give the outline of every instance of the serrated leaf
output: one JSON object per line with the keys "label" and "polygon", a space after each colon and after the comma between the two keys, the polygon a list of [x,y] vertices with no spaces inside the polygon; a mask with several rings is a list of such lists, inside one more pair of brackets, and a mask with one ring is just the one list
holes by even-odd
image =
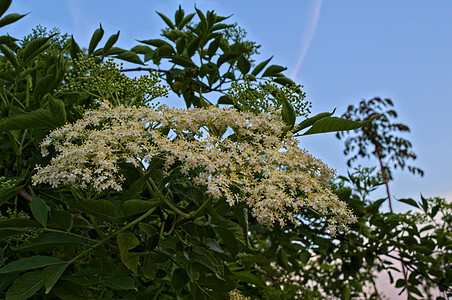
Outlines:
{"label": "serrated leaf", "polygon": [[48,294],[69,265],[68,263],[64,263],[62,264],[52,265],[45,268],[42,273],[43,282],[45,289],[45,293]]}
{"label": "serrated leaf", "polygon": [[131,215],[132,215],[145,212],[160,205],[161,201],[158,199],[153,199],[150,201],[146,200],[132,199],[123,203],[122,208],[124,212],[124,216],[127,217]]}
{"label": "serrated leaf", "polygon": [[234,103],[232,99],[229,95],[224,95],[219,98],[217,103],[220,104],[224,104],[233,105]]}
{"label": "serrated leaf", "polygon": [[303,121],[299,124],[296,127],[293,132],[295,133],[308,127],[313,125],[314,123],[323,118],[331,116],[334,112],[334,110],[332,113],[324,112],[325,113],[320,113],[313,117],[311,117]]}
{"label": "serrated leaf", "polygon": [[0,221],[0,229],[13,228],[42,228],[42,225],[41,225],[36,222],[32,220],[15,218],[11,218],[6,220]]}
{"label": "serrated leaf", "polygon": [[295,84],[294,81],[293,82],[290,78],[284,77],[277,77],[273,79],[273,81],[284,86],[290,85],[294,85]]}
{"label": "serrated leaf", "polygon": [[59,258],[48,256],[41,256],[37,255],[39,256],[34,256],[26,258],[22,258],[12,262],[0,269],[0,274],[3,274],[15,272],[21,272],[44,267],[51,265],[60,264],[65,262]]}
{"label": "serrated leaf", "polygon": [[72,34],[71,39],[70,50],[70,54],[72,59],[76,59],[78,54],[78,53],[82,52],[81,51],[79,46],[75,41]]}
{"label": "serrated leaf", "polygon": [[104,219],[113,218],[117,216],[116,211],[116,207],[114,204],[107,200],[95,199],[97,200],[86,200],[80,201],[76,203],[71,203],[71,205],[83,211],[96,216]]}
{"label": "serrated leaf", "polygon": [[187,67],[196,68],[197,66],[195,65],[191,59],[179,56],[174,56],[176,57],[172,57],[170,61],[171,62],[178,65],[185,67]]}
{"label": "serrated leaf", "polygon": [[181,21],[181,22],[179,26],[180,26],[179,29],[182,29],[185,25],[189,23],[195,15],[195,13],[193,13],[188,15]]}
{"label": "serrated leaf", "polygon": [[0,274],[0,292],[2,292],[21,274],[17,273],[9,273],[7,274]]}
{"label": "serrated leaf", "polygon": [[240,271],[238,272],[233,272],[233,277],[238,280],[244,282],[253,284],[260,288],[265,288],[266,286],[266,284],[258,277],[252,273],[248,271]]}
{"label": "serrated leaf", "polygon": [[293,107],[291,103],[284,97],[282,97],[282,111],[281,109],[282,118],[287,125],[288,126],[288,130],[291,130],[293,127],[295,123],[296,119],[296,115]]}
{"label": "serrated leaf", "polygon": [[184,17],[185,12],[184,11],[181,7],[181,5],[180,4],[178,10],[176,10],[175,15],[175,22],[176,26],[180,29],[180,25]]}
{"label": "serrated leaf", "polygon": [[26,299],[34,295],[43,285],[42,275],[41,271],[36,271],[30,272],[24,274],[16,279],[13,284],[8,290],[6,294],[6,300],[13,300]]}
{"label": "serrated leaf", "polygon": [[213,57],[216,53],[219,47],[222,37],[220,36],[215,39],[210,43],[208,48],[207,53],[210,56],[208,57]]}
{"label": "serrated leaf", "polygon": [[136,237],[133,233],[128,231],[123,231],[125,232],[120,232],[117,236],[117,240],[118,246],[120,250],[120,256],[121,260],[127,268],[131,270],[136,275],[138,275],[137,269],[140,255],[141,254],[127,251],[136,247],[140,243]]}
{"label": "serrated leaf", "polygon": [[100,28],[95,30],[90,41],[88,51],[88,55],[90,55],[92,54],[102,38],[104,33],[104,31],[100,23]]}
{"label": "serrated leaf", "polygon": [[238,58],[237,65],[238,68],[242,74],[245,75],[249,72],[251,65],[250,61],[247,59],[242,55]]}
{"label": "serrated leaf", "polygon": [[251,73],[252,75],[256,76],[263,70],[273,57],[273,56],[271,57],[267,60],[264,61],[257,65]]}
{"label": "serrated leaf", "polygon": [[222,239],[227,249],[228,249],[232,256],[236,256],[239,250],[239,245],[236,237],[234,234],[234,232],[226,228],[222,227],[217,227],[216,230]]}
{"label": "serrated leaf", "polygon": [[402,202],[411,206],[413,206],[417,208],[419,208],[419,207],[417,203],[414,199],[410,198],[405,198],[401,199],[398,199],[398,201]]}
{"label": "serrated leaf", "polygon": [[103,48],[103,55],[105,56],[111,48],[117,41],[119,37],[120,31],[118,30],[117,34],[114,34],[110,36],[105,45]]}
{"label": "serrated leaf", "polygon": [[151,39],[147,40],[138,40],[138,42],[142,43],[159,48],[165,45],[172,46],[169,43],[163,40],[159,39]]}
{"label": "serrated leaf", "polygon": [[262,75],[262,77],[267,77],[276,75],[276,74],[281,72],[287,69],[287,68],[282,66],[276,65],[271,65],[266,69]]}
{"label": "serrated leaf", "polygon": [[29,14],[27,14],[21,15],[16,13],[12,13],[7,15],[1,19],[0,20],[0,28],[12,23],[13,23],[19,20],[27,15]]}
{"label": "serrated leaf", "polygon": [[32,192],[32,197],[31,201],[30,206],[31,211],[34,217],[39,223],[45,227],[47,224],[48,216],[47,205],[44,200],[38,197],[33,193]]}
{"label": "serrated leaf", "polygon": [[117,55],[115,58],[120,59],[125,61],[134,63],[142,65],[144,65],[144,64],[136,53],[131,51],[126,51]]}
{"label": "serrated leaf", "polygon": [[53,114],[47,109],[43,109],[41,108],[36,110],[29,113],[15,115],[10,117],[1,119],[0,122],[0,131],[4,131],[13,130],[38,128],[45,129],[53,129],[58,125],[53,118]]}
{"label": "serrated leaf", "polygon": [[17,70],[19,66],[19,62],[16,55],[15,54],[8,46],[0,44],[0,50],[12,65],[13,65]]}
{"label": "serrated leaf", "polygon": [[353,121],[348,119],[344,119],[336,117],[326,117],[319,120],[315,122],[309,130],[302,135],[308,135],[312,134],[332,132],[352,130],[357,129],[369,123],[374,120],[378,116],[376,116],[364,122]]}
{"label": "serrated leaf", "polygon": [[55,226],[58,228],[68,231],[70,231],[73,225],[73,218],[70,212],[61,210],[55,210],[53,209],[50,214],[50,222],[49,226]]}
{"label": "serrated leaf", "polygon": [[157,269],[155,260],[154,256],[150,253],[145,256],[143,266],[143,275],[148,279],[154,279],[156,273],[156,269]]}
{"label": "serrated leaf", "polygon": [[171,20],[167,17],[161,13],[160,13],[156,11],[156,12],[171,29],[175,29],[175,27]]}
{"label": "serrated leaf", "polygon": [[10,6],[12,2],[12,0],[3,0],[1,1],[0,2],[0,17],[4,15],[3,14],[7,11]]}
{"label": "serrated leaf", "polygon": [[62,100],[53,98],[50,94],[48,97],[49,108],[52,113],[57,121],[60,125],[64,125],[67,121],[66,116],[66,111],[65,106]]}
{"label": "serrated leaf", "polygon": [[59,247],[71,244],[85,245],[84,244],[83,240],[80,238],[59,233],[46,233],[18,247],[10,247],[16,251],[27,251],[31,250],[35,251],[39,250]]}
{"label": "serrated leaf", "polygon": [[153,50],[150,47],[142,45],[137,45],[130,49],[130,51],[140,54],[145,54]]}
{"label": "serrated leaf", "polygon": [[[8,201],[15,196],[20,191],[25,187],[22,185],[20,186],[15,186],[8,188],[0,190],[0,205],[7,202]],[[0,123],[0,131],[7,131],[2,129],[2,125],[1,125],[3,120],[1,120]]]}
{"label": "serrated leaf", "polygon": [[119,277],[115,277],[108,280],[106,285],[111,288],[117,290],[127,290],[136,289],[133,278],[129,276],[123,276]]}
{"label": "serrated leaf", "polygon": [[26,63],[32,60],[40,54],[42,53],[50,46],[49,41],[51,37],[40,37],[32,39],[28,44],[27,44],[23,50],[23,59],[24,63]]}

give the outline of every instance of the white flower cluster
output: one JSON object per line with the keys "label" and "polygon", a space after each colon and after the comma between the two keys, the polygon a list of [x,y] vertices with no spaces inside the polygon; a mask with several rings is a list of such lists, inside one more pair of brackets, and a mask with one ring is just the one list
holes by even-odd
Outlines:
{"label": "white flower cluster", "polygon": [[[238,111],[232,108],[219,108],[214,106],[204,109],[179,109],[162,106],[158,109],[147,107],[113,107],[106,101],[100,103],[100,109],[87,111],[84,118],[55,130],[46,137],[41,146],[43,156],[48,155],[48,148],[51,144],[58,155],[52,159],[50,165],[37,168],[37,174],[33,176],[34,184],[47,183],[53,186],[70,185],[82,188],[89,186],[99,191],[111,188],[120,191],[123,179],[117,163],[128,162],[141,169],[143,163],[149,163],[157,156],[165,160],[164,168],[168,172],[177,161],[181,167],[181,172],[198,185],[206,187],[207,194],[215,199],[224,197],[230,205],[245,201],[252,211],[252,215],[263,225],[272,226],[276,221],[283,227],[287,220],[295,224],[302,209],[307,208],[320,214],[329,216],[329,229],[333,235],[338,229],[347,231],[347,225],[356,221],[355,217],[342,201],[327,188],[328,180],[335,173],[322,162],[298,147],[298,141],[290,132],[283,137],[282,130],[285,125],[279,114],[270,112],[257,115]],[[164,129],[172,131],[166,135]]]}

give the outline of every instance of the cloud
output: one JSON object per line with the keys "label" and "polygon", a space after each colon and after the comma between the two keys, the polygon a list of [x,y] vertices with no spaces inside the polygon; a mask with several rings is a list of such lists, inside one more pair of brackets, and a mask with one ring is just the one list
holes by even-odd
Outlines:
{"label": "cloud", "polygon": [[302,34],[301,44],[301,48],[295,66],[291,75],[291,79],[295,77],[300,69],[310,46],[316,30],[318,22],[320,18],[320,12],[322,4],[322,0],[312,0],[310,9],[306,24],[304,30]]}
{"label": "cloud", "polygon": [[78,44],[87,44],[86,40],[89,42],[92,32],[90,32],[92,26],[88,17],[87,16],[87,12],[81,8],[80,3],[72,1],[66,0],[67,9],[69,11],[72,23],[74,35],[79,39]]}

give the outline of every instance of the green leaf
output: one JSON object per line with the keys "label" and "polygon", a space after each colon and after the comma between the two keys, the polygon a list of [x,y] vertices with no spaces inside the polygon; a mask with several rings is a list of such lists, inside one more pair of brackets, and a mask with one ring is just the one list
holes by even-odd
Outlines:
{"label": "green leaf", "polygon": [[11,228],[42,228],[42,226],[36,222],[32,220],[15,218],[11,218],[3,221],[0,221],[0,229]]}
{"label": "green leaf", "polygon": [[154,279],[154,278],[156,274],[156,269],[157,269],[155,260],[154,256],[150,253],[145,256],[143,266],[143,275],[148,279]]}
{"label": "green leaf", "polygon": [[32,60],[40,54],[42,53],[50,46],[49,41],[51,37],[40,37],[32,39],[28,44],[27,44],[23,50],[23,59],[24,63],[30,62]]}
{"label": "green leaf", "polygon": [[9,14],[4,17],[1,19],[0,20],[0,28],[12,23],[13,23],[19,20],[27,15],[29,14],[26,14],[22,15],[15,13],[11,14]]}
{"label": "green leaf", "polygon": [[72,202],[70,203],[72,206],[92,215],[105,219],[113,218],[117,216],[116,210],[116,206],[114,204],[107,200],[95,199],[97,200],[84,200],[77,202]]}
{"label": "green leaf", "polygon": [[65,106],[62,100],[53,98],[50,94],[47,98],[48,98],[49,108],[59,125],[63,125],[67,122],[66,115],[66,111]]}
{"label": "green leaf", "polygon": [[202,27],[203,27],[205,31],[206,30],[208,26],[205,15],[200,10],[196,8],[196,5],[195,8],[197,14],[200,19],[200,23]]}
{"label": "green leaf", "polygon": [[35,251],[45,249],[60,247],[67,245],[73,244],[84,245],[83,239],[76,237],[60,233],[46,233],[18,247],[10,247],[15,251],[28,251],[32,250]]}
{"label": "green leaf", "polygon": [[156,12],[171,29],[175,29],[175,27],[171,20],[167,17],[161,13],[160,13],[156,11]]}
{"label": "green leaf", "polygon": [[44,76],[43,76],[38,79],[35,86],[35,94],[36,94],[38,98],[51,91],[52,88],[56,78],[55,74],[49,74]]}
{"label": "green leaf", "polygon": [[41,271],[36,271],[30,272],[24,274],[16,279],[13,284],[8,290],[6,296],[6,300],[15,300],[26,299],[34,295],[43,285],[42,275]]}
{"label": "green leaf", "polygon": [[0,3],[0,17],[4,15],[3,14],[7,11],[10,6],[12,2],[12,0],[1,0]]}
{"label": "green leaf", "polygon": [[59,258],[48,256],[33,256],[26,258],[22,258],[12,262],[0,269],[0,274],[15,272],[21,272],[44,267],[51,265],[60,264],[65,262]]}
{"label": "green leaf", "polygon": [[171,279],[171,282],[176,289],[181,289],[189,280],[189,278],[185,270],[183,269],[178,268],[173,271]]}
{"label": "green leaf", "polygon": [[136,289],[133,278],[129,276],[120,276],[122,277],[118,277],[112,278],[108,280],[106,285],[111,288],[117,290],[127,290]]}
{"label": "green leaf", "polygon": [[70,50],[70,54],[72,59],[76,59],[78,54],[78,53],[82,52],[81,51],[79,46],[75,41],[72,34],[71,39]]}
{"label": "green leaf", "polygon": [[237,66],[240,71],[243,75],[245,75],[249,72],[251,65],[250,61],[246,59],[242,54],[238,59],[237,64]]}
{"label": "green leaf", "polygon": [[335,109],[332,113],[324,112],[325,113],[320,113],[313,117],[311,117],[303,121],[298,125],[294,131],[294,133],[298,132],[308,127],[313,125],[314,123],[323,118],[331,116],[333,113],[334,115]]}
{"label": "green leaf", "polygon": [[125,61],[134,63],[144,65],[144,64],[137,54],[134,52],[130,51],[126,51],[117,55],[115,58],[120,59]]}
{"label": "green leaf", "polygon": [[120,250],[120,256],[121,260],[127,268],[131,270],[136,275],[138,275],[137,269],[139,261],[140,255],[139,253],[130,252],[128,251],[136,247],[140,243],[136,237],[133,233],[128,231],[123,231],[125,232],[120,232],[117,236],[117,240],[118,246]]}
{"label": "green leaf", "polygon": [[398,201],[402,202],[415,207],[418,208],[419,208],[418,204],[417,203],[414,199],[410,198],[404,198],[402,199],[398,199]]}
{"label": "green leaf", "polygon": [[306,132],[302,135],[307,135],[321,133],[341,131],[352,130],[357,129],[369,123],[374,120],[378,116],[376,116],[364,122],[353,121],[348,119],[344,119],[336,117],[325,117],[314,123],[312,127]]}
{"label": "green leaf", "polygon": [[104,33],[104,31],[100,23],[100,28],[95,30],[95,31],[93,34],[89,44],[88,53],[90,55],[92,54],[102,38]]}
{"label": "green leaf", "polygon": [[257,65],[251,73],[252,75],[257,76],[265,67],[270,61],[273,57],[273,56],[271,57],[267,60],[264,61]]}
{"label": "green leaf", "polygon": [[232,256],[236,256],[239,250],[239,244],[234,232],[224,227],[217,227],[216,230],[222,239],[227,249],[228,249]]}
{"label": "green leaf", "polygon": [[40,109],[42,108],[36,110],[29,113],[19,114],[6,118],[0,119],[0,131],[4,131],[13,130],[38,128],[47,129],[53,129],[58,125],[55,121],[52,113],[47,109]]}
{"label": "green leaf", "polygon": [[138,42],[153,46],[158,48],[163,46],[165,45],[172,46],[169,43],[160,39],[151,39],[147,40],[138,40]]}
{"label": "green leaf", "polygon": [[295,84],[290,78],[284,77],[277,77],[273,79],[273,81],[284,86],[290,85],[294,85]]}
{"label": "green leaf", "polygon": [[[8,201],[20,192],[24,187],[23,185],[19,186],[15,186],[5,189],[0,190],[0,205],[7,202]],[[5,131],[7,130],[3,130],[1,125],[2,123],[2,119],[0,122],[0,131]]]}
{"label": "green leaf", "polygon": [[406,285],[406,281],[403,279],[398,279],[395,286],[397,288],[404,287]]}
{"label": "green leaf", "polygon": [[21,274],[17,273],[9,273],[7,274],[0,274],[0,292],[2,292]]}
{"label": "green leaf", "polygon": [[233,277],[238,280],[244,282],[256,285],[258,287],[263,289],[266,288],[266,284],[258,277],[252,273],[248,271],[240,271],[238,272],[233,272]]}
{"label": "green leaf", "polygon": [[287,99],[283,96],[281,100],[282,100],[282,108],[281,115],[282,113],[282,118],[287,125],[288,126],[288,130],[291,130],[293,127],[295,123],[296,119],[296,115],[293,107],[291,103],[287,101]]}
{"label": "green leaf", "polygon": [[221,96],[218,100],[218,104],[224,104],[233,105],[234,103],[232,99],[229,95],[225,95]]}
{"label": "green leaf", "polygon": [[189,23],[195,15],[195,13],[194,13],[187,15],[181,22],[179,25],[179,29],[182,29],[185,25]]}
{"label": "green leaf", "polygon": [[287,69],[288,68],[277,65],[271,65],[266,69],[262,75],[262,77],[266,77],[273,76],[276,74],[281,72]]}
{"label": "green leaf", "polygon": [[182,10],[181,5],[179,5],[179,7],[177,11],[175,13],[175,22],[176,26],[180,29],[180,25],[184,17],[184,13],[185,13],[183,9]]}
{"label": "green leaf", "polygon": [[153,50],[150,47],[142,45],[137,45],[130,49],[130,51],[140,54],[145,54]]}
{"label": "green leaf", "polygon": [[117,41],[119,37],[120,31],[118,31],[117,34],[115,34],[111,35],[109,39],[107,41],[104,47],[103,48],[103,55],[105,56],[111,48]]}
{"label": "green leaf", "polygon": [[48,215],[47,206],[44,200],[38,197],[32,192],[32,197],[30,206],[31,210],[32,213],[34,217],[39,223],[45,227],[47,225]]}
{"label": "green leaf", "polygon": [[197,66],[193,62],[191,59],[179,56],[172,57],[170,61],[175,64],[185,67],[187,67],[196,68]]}
{"label": "green leaf", "polygon": [[52,265],[45,268],[42,273],[43,282],[45,289],[45,293],[48,294],[69,265],[68,263],[64,263],[62,264]]}
{"label": "green leaf", "polygon": [[127,200],[127,201],[123,203],[122,208],[124,212],[124,216],[126,217],[132,215],[142,213],[147,211],[160,205],[161,201],[158,199],[144,200],[133,199],[131,200]]}
{"label": "green leaf", "polygon": [[18,69],[19,65],[19,62],[15,54],[8,46],[0,44],[0,50],[12,65],[14,68]]}
{"label": "green leaf", "polygon": [[55,226],[63,230],[70,231],[73,225],[73,218],[70,212],[61,210],[57,210],[53,209],[50,213],[50,222],[49,227],[51,226]]}
{"label": "green leaf", "polygon": [[0,36],[0,44],[10,45],[9,46],[11,47],[14,42],[18,40],[10,36],[6,35],[3,36]]}
{"label": "green leaf", "polygon": [[210,56],[208,57],[213,57],[216,53],[220,44],[222,37],[220,36],[215,39],[210,43],[208,48],[207,53]]}

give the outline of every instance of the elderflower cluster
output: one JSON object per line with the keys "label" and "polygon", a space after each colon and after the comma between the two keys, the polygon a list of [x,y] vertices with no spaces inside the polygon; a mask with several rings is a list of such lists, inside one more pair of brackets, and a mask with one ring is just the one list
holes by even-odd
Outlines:
{"label": "elderflower cluster", "polygon": [[288,220],[296,225],[300,222],[297,218],[304,208],[329,216],[330,231],[333,235],[337,230],[347,230],[347,225],[356,221],[355,217],[328,187],[328,182],[334,171],[298,146],[298,141],[290,132],[284,136],[282,130],[285,125],[278,113],[261,113],[257,115],[238,111],[233,108],[220,108],[213,106],[206,108],[177,109],[164,106],[159,108],[126,106],[113,107],[105,100],[97,110],[89,110],[74,124],[68,124],[51,132],[42,143],[41,149],[44,156],[49,154],[49,145],[53,146],[57,154],[46,167],[37,166],[37,174],[33,176],[34,184],[47,183],[53,186],[70,185],[82,188],[91,187],[99,191],[107,189],[121,190],[121,184],[125,179],[120,172],[119,163],[127,162],[140,169],[157,157],[164,160],[164,171],[169,172],[176,164],[182,173],[196,184],[206,188],[206,193],[215,200],[224,197],[231,206],[243,201],[251,208],[252,214],[260,224],[271,226],[277,221],[283,227]]}

